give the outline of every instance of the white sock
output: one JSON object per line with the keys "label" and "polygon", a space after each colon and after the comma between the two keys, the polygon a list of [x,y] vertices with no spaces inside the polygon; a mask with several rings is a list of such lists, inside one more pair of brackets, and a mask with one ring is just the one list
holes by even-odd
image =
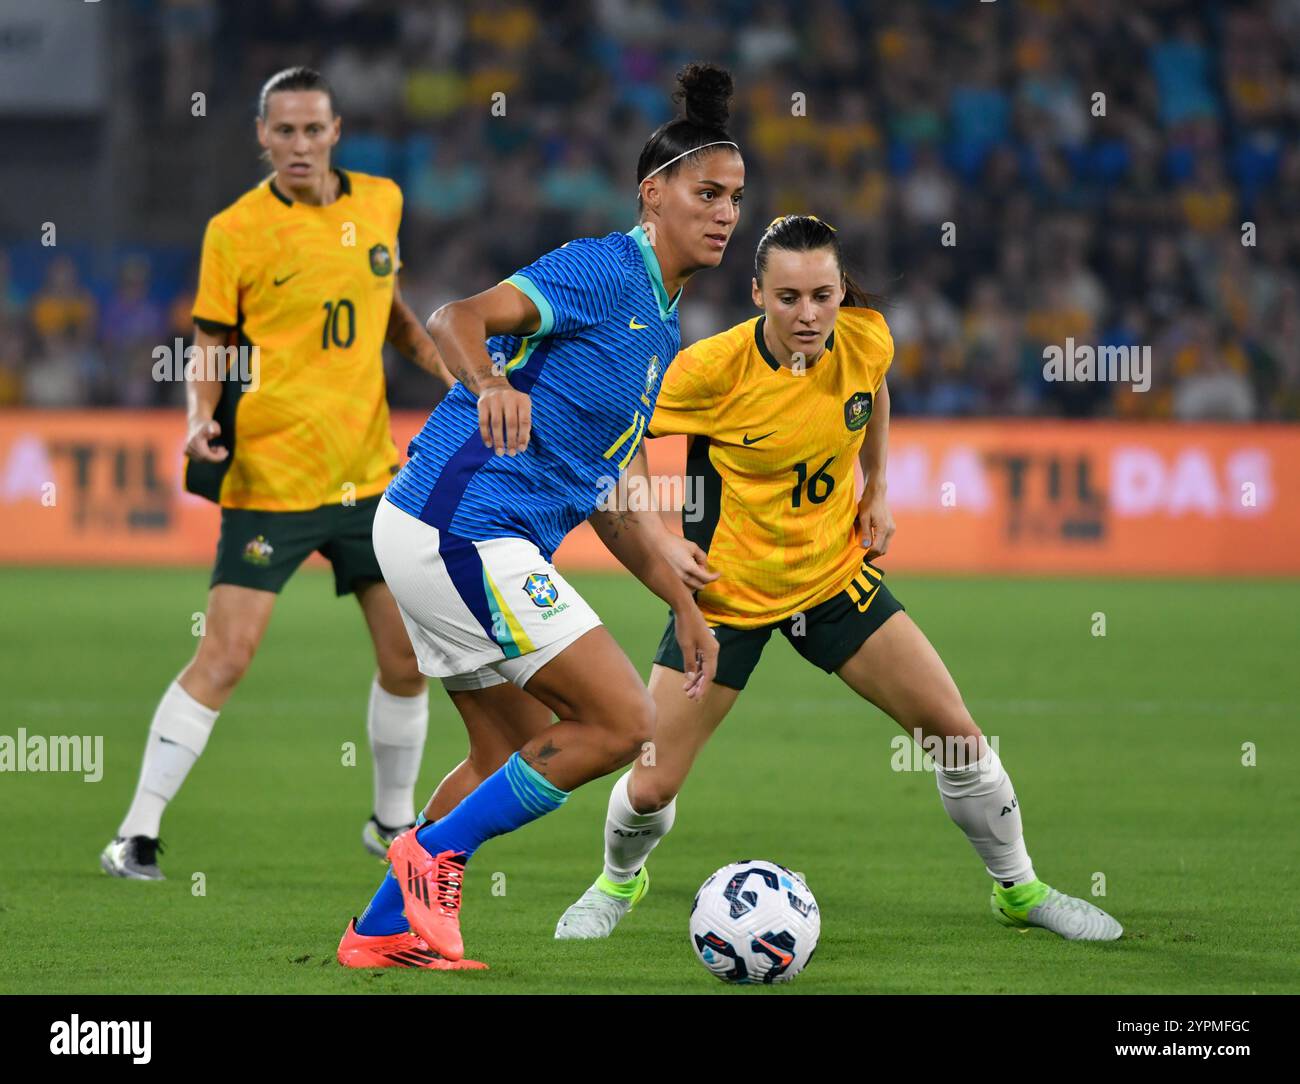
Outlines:
{"label": "white sock", "polygon": [[177,681],[173,681],[160,700],[150,727],[137,788],[131,805],[118,831],[120,838],[141,835],[155,838],[159,835],[161,817],[167,805],[173,798],[206,745],[219,712],[200,703],[184,690]]}
{"label": "white sock", "polygon": [[630,770],[617,780],[611,791],[605,827],[605,876],[614,883],[623,883],[631,880],[643,865],[653,849],[670,832],[675,819],[675,798],[660,811],[644,814],[638,813],[632,808],[628,794]]}
{"label": "white sock", "polygon": [[979,761],[962,767],[946,768],[936,765],[936,780],[943,804],[951,818],[963,831],[983,861],[989,874],[1003,885],[1029,883],[1036,878],[1023,838],[1021,815],[1011,782],[996,752],[985,743],[985,754]]}
{"label": "white sock", "polygon": [[418,777],[428,726],[428,689],[413,697],[396,696],[382,689],[376,677],[372,683],[368,709],[367,726],[374,766],[374,817],[387,828],[402,826],[414,822],[414,787]]}

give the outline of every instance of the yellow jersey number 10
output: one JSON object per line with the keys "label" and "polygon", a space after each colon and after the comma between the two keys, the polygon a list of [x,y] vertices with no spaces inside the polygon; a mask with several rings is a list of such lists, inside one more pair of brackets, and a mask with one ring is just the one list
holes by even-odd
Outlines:
{"label": "yellow jersey number 10", "polygon": [[[322,332],[321,350],[327,350],[332,346],[345,349],[351,346],[355,337],[355,310],[352,300],[340,299],[337,303],[332,301],[324,302],[325,317]],[[343,335],[341,327],[346,324],[346,336]]]}

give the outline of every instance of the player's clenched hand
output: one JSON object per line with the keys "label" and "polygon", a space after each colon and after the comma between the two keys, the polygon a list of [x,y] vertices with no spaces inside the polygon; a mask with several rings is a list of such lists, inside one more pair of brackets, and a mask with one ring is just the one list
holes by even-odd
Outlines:
{"label": "player's clenched hand", "polygon": [[860,545],[867,550],[866,559],[871,560],[886,554],[891,540],[896,528],[883,491],[872,493],[865,493],[859,505],[859,513],[857,523]]}
{"label": "player's clenched hand", "polygon": [[210,418],[195,417],[189,420],[187,442],[184,453],[191,459],[208,462],[222,462],[230,455],[228,448],[221,446],[213,446],[211,442],[221,435],[220,424]]}
{"label": "player's clenched hand", "polygon": [[706,552],[697,545],[682,537],[665,532],[667,536],[661,550],[663,557],[686,586],[695,591],[718,579],[721,575],[708,567]]}
{"label": "player's clenched hand", "polygon": [[524,450],[529,443],[531,428],[531,402],[529,396],[502,382],[482,388],[478,397],[480,433],[485,445],[493,449],[495,453],[513,455]]}
{"label": "player's clenched hand", "polygon": [[693,604],[675,612],[675,634],[684,659],[685,672],[684,691],[690,699],[699,699],[703,697],[715,677],[719,647],[717,640],[697,607]]}

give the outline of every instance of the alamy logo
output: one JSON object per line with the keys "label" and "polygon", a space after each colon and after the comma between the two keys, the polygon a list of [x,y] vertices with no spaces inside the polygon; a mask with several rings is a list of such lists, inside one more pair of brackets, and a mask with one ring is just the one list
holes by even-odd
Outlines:
{"label": "alamy logo", "polygon": [[67,1021],[55,1021],[51,1026],[50,1053],[56,1055],[131,1055],[134,1064],[148,1064],[151,1059],[151,1021],[108,1021],[82,1020],[76,1013]]}
{"label": "alamy logo", "polygon": [[997,756],[1000,746],[1000,738],[996,735],[926,735],[920,728],[913,728],[911,735],[897,734],[891,739],[890,746],[893,753],[890,762],[891,770],[898,772],[934,772],[940,764],[946,769],[975,769],[982,778],[994,769],[995,760],[985,758],[985,746]]}
{"label": "alamy logo", "polygon": [[75,735],[28,735],[26,728],[19,728],[16,737],[0,733],[0,772],[30,772],[81,773],[85,782],[99,782],[103,773],[103,735]]}
{"label": "alamy logo", "polygon": [[1043,350],[1043,377],[1045,381],[1130,383],[1136,392],[1147,392],[1151,385],[1151,346],[1107,345],[1095,348],[1088,344],[1076,345],[1073,337],[1066,337],[1065,346],[1051,345]]}
{"label": "alamy logo", "polygon": [[183,383],[188,380],[201,379],[208,381],[239,383],[243,392],[255,392],[260,386],[260,347],[254,344],[226,345],[210,345],[205,349],[195,345],[185,346],[183,338],[177,337],[171,346],[161,345],[154,348],[151,355],[154,363],[150,372],[155,381]]}

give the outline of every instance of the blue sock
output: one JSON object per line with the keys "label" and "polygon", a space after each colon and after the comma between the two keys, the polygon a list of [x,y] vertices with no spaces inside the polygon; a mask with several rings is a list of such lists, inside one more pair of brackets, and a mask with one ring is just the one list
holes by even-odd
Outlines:
{"label": "blue sock", "polygon": [[512,831],[558,808],[568,798],[568,793],[554,786],[521,758],[516,751],[498,771],[485,780],[450,813],[436,822],[417,830],[417,840],[432,854],[450,850],[464,853],[467,860],[485,840]]}
{"label": "blue sock", "polygon": [[[390,871],[386,875],[378,890],[356,924],[357,933],[367,936],[379,936],[400,933],[409,930],[409,925],[404,915],[403,902],[400,887]],[[425,824],[425,818],[422,811],[417,818],[417,828]]]}
{"label": "blue sock", "polygon": [[403,901],[400,887],[390,870],[376,893],[356,924],[357,933],[367,936],[379,936],[405,932],[410,928],[403,909]]}

